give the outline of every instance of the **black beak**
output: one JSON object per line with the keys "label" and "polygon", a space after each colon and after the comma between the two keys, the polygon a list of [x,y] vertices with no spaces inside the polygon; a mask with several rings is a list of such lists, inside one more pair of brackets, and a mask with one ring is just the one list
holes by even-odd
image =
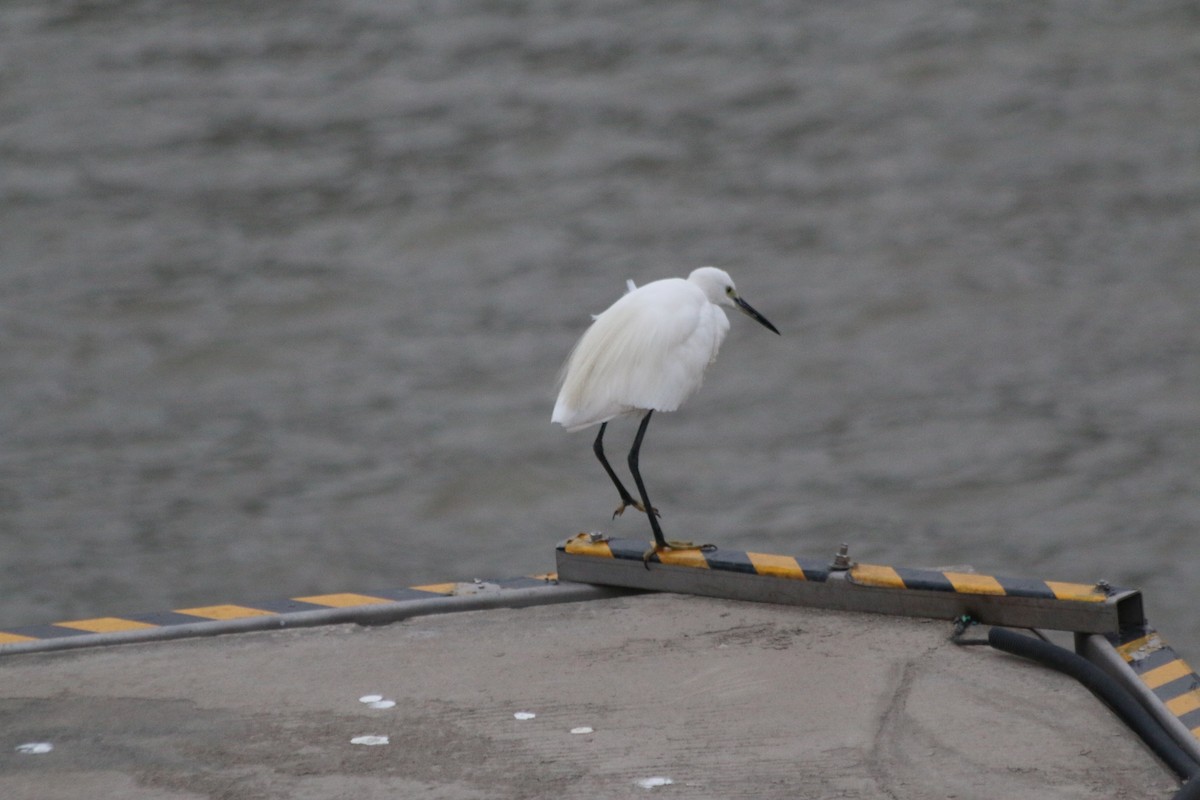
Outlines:
{"label": "black beak", "polygon": [[780,336],[780,333],[773,324],[739,296],[735,296],[733,300],[737,307],[744,313],[752,318],[771,331]]}

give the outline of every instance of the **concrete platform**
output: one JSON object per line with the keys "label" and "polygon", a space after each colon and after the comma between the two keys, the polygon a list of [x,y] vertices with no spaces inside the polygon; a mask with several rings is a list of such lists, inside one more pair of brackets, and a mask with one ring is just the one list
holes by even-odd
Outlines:
{"label": "concrete platform", "polygon": [[[333,626],[9,656],[0,661],[0,797],[22,800],[69,798],[317,798],[465,800],[476,798],[785,798],[1168,797],[1177,785],[1170,774],[1090,693],[1067,678],[984,647],[961,648],[949,643],[947,623],[656,593],[522,609],[497,609],[420,617],[380,627]],[[397,701],[392,709],[371,709],[358,699],[373,693]],[[28,742],[51,742],[49,754],[22,754],[13,748]],[[388,736],[388,744],[353,744],[365,735]],[[637,782],[668,777],[672,783],[646,789]]]}

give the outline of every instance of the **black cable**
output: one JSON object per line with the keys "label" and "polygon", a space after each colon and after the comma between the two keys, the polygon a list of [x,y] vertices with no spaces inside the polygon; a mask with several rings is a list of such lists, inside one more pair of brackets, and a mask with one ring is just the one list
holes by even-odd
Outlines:
{"label": "black cable", "polygon": [[1075,678],[1100,699],[1131,729],[1145,742],[1147,746],[1183,780],[1187,782],[1175,796],[1175,800],[1200,800],[1200,778],[1200,765],[1178,745],[1156,720],[1112,677],[1083,657],[1062,647],[1003,628],[993,627],[988,633],[988,642],[994,648],[1030,659]]}
{"label": "black cable", "polygon": [[1200,800],[1200,779],[1194,777],[1189,779],[1177,793],[1173,795],[1172,800]]}

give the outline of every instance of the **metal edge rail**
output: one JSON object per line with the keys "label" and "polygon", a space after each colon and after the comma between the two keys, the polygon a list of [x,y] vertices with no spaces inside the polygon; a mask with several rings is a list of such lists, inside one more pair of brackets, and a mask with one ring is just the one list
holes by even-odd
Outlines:
{"label": "metal edge rail", "polygon": [[1075,650],[1119,682],[1195,760],[1200,761],[1200,678],[1153,627],[1145,623],[1108,635],[1076,633]]}
{"label": "metal edge rail", "polygon": [[529,578],[440,584],[364,594],[337,594],[257,602],[250,606],[223,605],[120,617],[104,617],[0,630],[0,656],[230,634],[338,624],[381,625],[418,616],[495,608],[518,608],[538,605],[593,600],[629,594],[627,590],[577,583],[560,583],[554,575]]}
{"label": "metal edge rail", "polygon": [[1135,589],[1114,588],[1104,583],[1086,584],[984,575],[968,572],[903,568],[853,563],[844,549],[832,561],[708,548],[701,550],[668,550],[646,556],[645,542],[603,538],[592,534],[580,534],[561,543],[557,549],[557,570],[561,580],[840,610],[945,619],[966,615],[983,624],[1030,628],[1044,628],[1086,633],[1112,633],[1144,622],[1141,593]]}

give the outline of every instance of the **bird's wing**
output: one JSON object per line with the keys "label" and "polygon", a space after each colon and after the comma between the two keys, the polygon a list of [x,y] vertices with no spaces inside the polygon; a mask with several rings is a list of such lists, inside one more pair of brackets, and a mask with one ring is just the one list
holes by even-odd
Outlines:
{"label": "bird's wing", "polygon": [[728,323],[724,316],[685,280],[669,280],[648,284],[622,297],[598,317],[577,344],[566,365],[555,418],[570,427],[580,427],[637,409],[674,410],[700,385],[705,370],[723,336]]}

